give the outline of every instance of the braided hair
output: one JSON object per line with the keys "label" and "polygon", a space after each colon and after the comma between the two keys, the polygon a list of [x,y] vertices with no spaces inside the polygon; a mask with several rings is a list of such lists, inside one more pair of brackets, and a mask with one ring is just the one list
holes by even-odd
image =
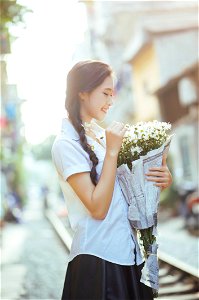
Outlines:
{"label": "braided hair", "polygon": [[80,105],[79,92],[86,92],[90,93],[101,84],[102,84],[106,77],[110,76],[112,74],[112,70],[109,65],[99,61],[93,60],[88,60],[86,61],[81,61],[74,65],[68,74],[67,79],[67,87],[66,94],[65,107],[68,113],[69,118],[79,135],[80,139],[80,143],[82,147],[88,154],[91,161],[93,165],[90,173],[91,181],[96,187],[97,183],[97,176],[96,167],[98,163],[98,159],[95,153],[90,146],[87,141],[84,128],[82,125],[82,120],[80,116]]}

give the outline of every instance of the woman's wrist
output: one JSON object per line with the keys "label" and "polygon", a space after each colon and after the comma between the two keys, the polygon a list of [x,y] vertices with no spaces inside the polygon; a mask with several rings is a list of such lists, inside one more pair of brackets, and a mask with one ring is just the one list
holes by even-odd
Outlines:
{"label": "woman's wrist", "polygon": [[117,159],[118,155],[118,151],[114,150],[108,150],[106,151],[106,155],[109,159],[112,158],[110,159],[114,158]]}
{"label": "woman's wrist", "polygon": [[115,157],[116,159],[118,156],[118,151],[113,149],[111,150],[106,150],[106,155],[110,157],[114,157],[113,158]]}

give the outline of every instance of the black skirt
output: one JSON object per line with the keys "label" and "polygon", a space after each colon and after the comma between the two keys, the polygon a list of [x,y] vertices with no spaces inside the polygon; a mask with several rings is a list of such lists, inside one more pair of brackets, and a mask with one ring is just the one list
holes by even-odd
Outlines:
{"label": "black skirt", "polygon": [[67,268],[63,291],[61,300],[153,300],[153,296],[152,289],[140,282],[141,270],[144,264],[138,265],[126,266],[112,263],[92,255],[84,254],[80,254],[70,261]]}

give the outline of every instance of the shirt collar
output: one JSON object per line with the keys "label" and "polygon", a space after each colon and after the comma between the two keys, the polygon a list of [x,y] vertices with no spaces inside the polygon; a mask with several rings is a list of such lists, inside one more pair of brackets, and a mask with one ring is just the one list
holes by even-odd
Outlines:
{"label": "shirt collar", "polygon": [[79,134],[78,133],[74,127],[70,122],[68,118],[63,118],[62,121],[61,130],[67,137],[72,139],[73,140],[77,141],[80,140]]}
{"label": "shirt collar", "polygon": [[[61,130],[65,135],[66,133],[67,137],[71,138],[72,140],[79,141],[80,139],[78,132],[76,130],[67,117],[66,117],[62,119],[62,125]],[[95,122],[93,122],[92,125],[94,130],[97,137],[100,138],[100,137],[105,135],[105,130],[101,127]]]}

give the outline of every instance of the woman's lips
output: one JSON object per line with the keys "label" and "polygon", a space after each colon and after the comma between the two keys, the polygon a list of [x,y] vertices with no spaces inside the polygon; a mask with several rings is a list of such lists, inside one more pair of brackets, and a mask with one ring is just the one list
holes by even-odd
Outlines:
{"label": "woman's lips", "polygon": [[101,109],[103,112],[107,113],[108,109]]}

